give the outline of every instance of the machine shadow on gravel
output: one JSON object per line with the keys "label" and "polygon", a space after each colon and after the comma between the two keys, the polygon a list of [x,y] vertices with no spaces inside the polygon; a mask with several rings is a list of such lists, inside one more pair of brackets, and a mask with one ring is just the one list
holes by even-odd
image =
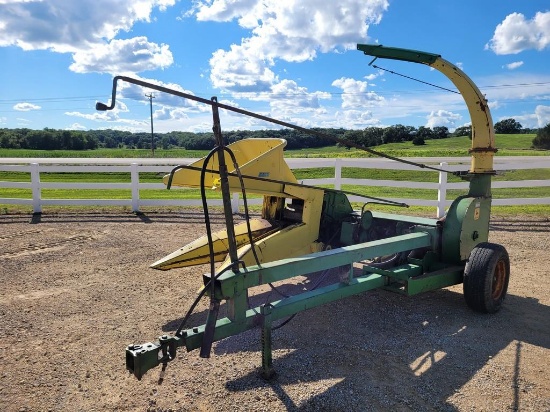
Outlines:
{"label": "machine shadow on gravel", "polygon": [[[550,336],[544,327],[550,318],[550,307],[539,303],[537,299],[508,295],[505,305],[499,314],[491,316],[476,314],[464,306],[462,294],[449,290],[438,290],[421,297],[404,298],[385,291],[374,291],[328,306],[326,311],[320,308],[303,313],[282,329],[273,333],[275,379],[264,381],[258,371],[226,383],[226,389],[236,392],[269,387],[289,410],[316,410],[320,408],[339,410],[346,404],[346,410],[373,410],[402,407],[418,410],[430,410],[445,404],[446,410],[453,411],[457,409],[445,401],[456,393],[493,358],[508,347],[515,351],[515,365],[509,372],[510,390],[513,396],[515,411],[521,407],[520,383],[522,347],[524,343],[550,349]],[[288,385],[303,385],[306,391],[308,382],[335,381],[324,392],[310,398],[298,408],[283,388]],[[260,330],[256,329],[256,343],[244,347],[242,339],[226,338],[216,345],[217,353],[228,353],[247,350],[260,354]],[[374,400],[387,399],[388,404],[372,404]],[[415,346],[409,343],[411,334],[415,334]],[[399,384],[392,385],[392,375]],[[360,317],[361,310],[370,316]]]}

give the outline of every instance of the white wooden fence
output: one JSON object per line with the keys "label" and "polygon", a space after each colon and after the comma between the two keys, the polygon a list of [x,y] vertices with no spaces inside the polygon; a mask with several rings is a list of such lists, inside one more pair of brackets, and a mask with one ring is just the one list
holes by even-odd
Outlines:
{"label": "white wooden fence", "polygon": [[[161,174],[168,173],[174,166],[191,163],[195,159],[32,159],[0,159],[0,171],[30,173],[30,182],[0,181],[0,204],[31,205],[34,213],[40,213],[45,205],[79,205],[126,206],[137,212],[144,206],[201,206],[200,199],[164,199],[140,199],[140,189],[161,189],[166,187],[161,183],[139,183],[139,173],[152,172]],[[303,180],[302,183],[310,185],[331,185],[338,190],[344,185],[356,185],[427,189],[437,189],[437,197],[432,200],[385,197],[383,198],[416,206],[435,206],[437,217],[441,216],[452,201],[446,199],[446,190],[451,189],[467,189],[468,182],[447,183],[447,173],[439,172],[439,183],[342,178],[342,168],[357,168],[411,170],[428,170],[386,159],[354,158],[290,158],[286,161],[292,169],[315,168],[334,168],[335,174],[333,178]],[[131,189],[131,198],[125,199],[54,199],[42,197],[41,189]],[[44,173],[88,173],[96,173],[130,173],[130,183],[97,183],[41,182],[40,175]],[[549,187],[547,195],[539,198],[525,198],[493,199],[493,205],[517,205],[540,204],[550,205],[550,180],[525,180],[521,181],[493,181],[492,188]],[[495,167],[496,173],[508,170],[550,168],[550,157],[495,157]],[[449,171],[468,170],[471,158],[458,158],[437,158],[409,158],[406,159],[436,166]],[[8,198],[2,195],[2,188],[12,188],[31,189],[32,198]],[[233,194],[233,212],[239,211],[239,194]],[[364,198],[356,196],[349,196],[350,202],[365,202]],[[221,205],[221,199],[211,199],[209,205]],[[250,199],[249,204],[258,204],[262,199]]]}

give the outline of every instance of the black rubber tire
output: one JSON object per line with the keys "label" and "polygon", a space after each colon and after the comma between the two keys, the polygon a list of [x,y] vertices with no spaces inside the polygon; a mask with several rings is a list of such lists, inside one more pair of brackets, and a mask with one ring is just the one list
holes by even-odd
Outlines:
{"label": "black rubber tire", "polygon": [[484,242],[477,245],[472,251],[465,266],[463,285],[464,297],[468,306],[475,311],[485,313],[496,313],[501,307],[502,303],[505,298],[508,286],[510,273],[510,263],[508,253],[504,247],[498,244]]}

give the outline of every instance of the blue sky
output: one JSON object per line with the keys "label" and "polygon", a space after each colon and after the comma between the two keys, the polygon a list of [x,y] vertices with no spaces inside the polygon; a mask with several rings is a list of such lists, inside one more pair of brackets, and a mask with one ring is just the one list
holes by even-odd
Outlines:
{"label": "blue sky", "polygon": [[[547,0],[512,1],[370,0],[288,0],[77,0],[0,0],[0,128],[50,128],[84,130],[109,128],[136,131],[150,131],[149,90],[121,82],[115,111],[96,112],[95,101],[109,102],[113,75],[126,75],[205,98],[216,96],[221,102],[306,127],[341,127],[351,129],[399,124],[414,126],[446,126],[451,130],[469,123],[469,116],[461,96],[367,66],[371,59],[355,49],[357,43],[372,43],[436,53],[463,69],[476,83],[489,100],[494,122],[513,117],[525,127],[543,127],[550,122],[550,5]],[[210,107],[153,92],[154,131],[209,131],[213,125]],[[377,66],[451,89],[453,85],[441,74],[423,65],[378,59]],[[231,113],[221,112],[222,130],[271,128],[275,126]]]}

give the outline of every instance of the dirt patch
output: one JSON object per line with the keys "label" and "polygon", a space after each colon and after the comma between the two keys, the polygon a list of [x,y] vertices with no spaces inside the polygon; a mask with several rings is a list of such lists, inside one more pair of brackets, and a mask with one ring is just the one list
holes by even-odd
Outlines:
{"label": "dirt patch", "polygon": [[[24,215],[0,215],[0,411],[262,411],[322,410],[339,411],[463,411],[550,410],[550,236],[550,222],[495,218],[491,223],[491,241],[504,245],[510,253],[512,274],[507,300],[498,315],[479,315],[466,308],[460,285],[408,298],[378,289],[301,313],[284,327],[273,332],[274,365],[279,375],[269,383],[260,378],[260,330],[253,330],[215,343],[211,359],[200,359],[197,352],[181,351],[162,375],[160,368],[150,371],[139,382],[125,370],[124,351],[127,344],[148,342],[175,329],[197,294],[205,267],[160,272],[149,269],[148,265],[204,233],[203,214],[197,210],[143,215],[87,213],[46,215],[32,219]],[[199,321],[208,307],[203,301],[192,321]],[[214,215],[214,224],[221,228],[222,215]]]}

